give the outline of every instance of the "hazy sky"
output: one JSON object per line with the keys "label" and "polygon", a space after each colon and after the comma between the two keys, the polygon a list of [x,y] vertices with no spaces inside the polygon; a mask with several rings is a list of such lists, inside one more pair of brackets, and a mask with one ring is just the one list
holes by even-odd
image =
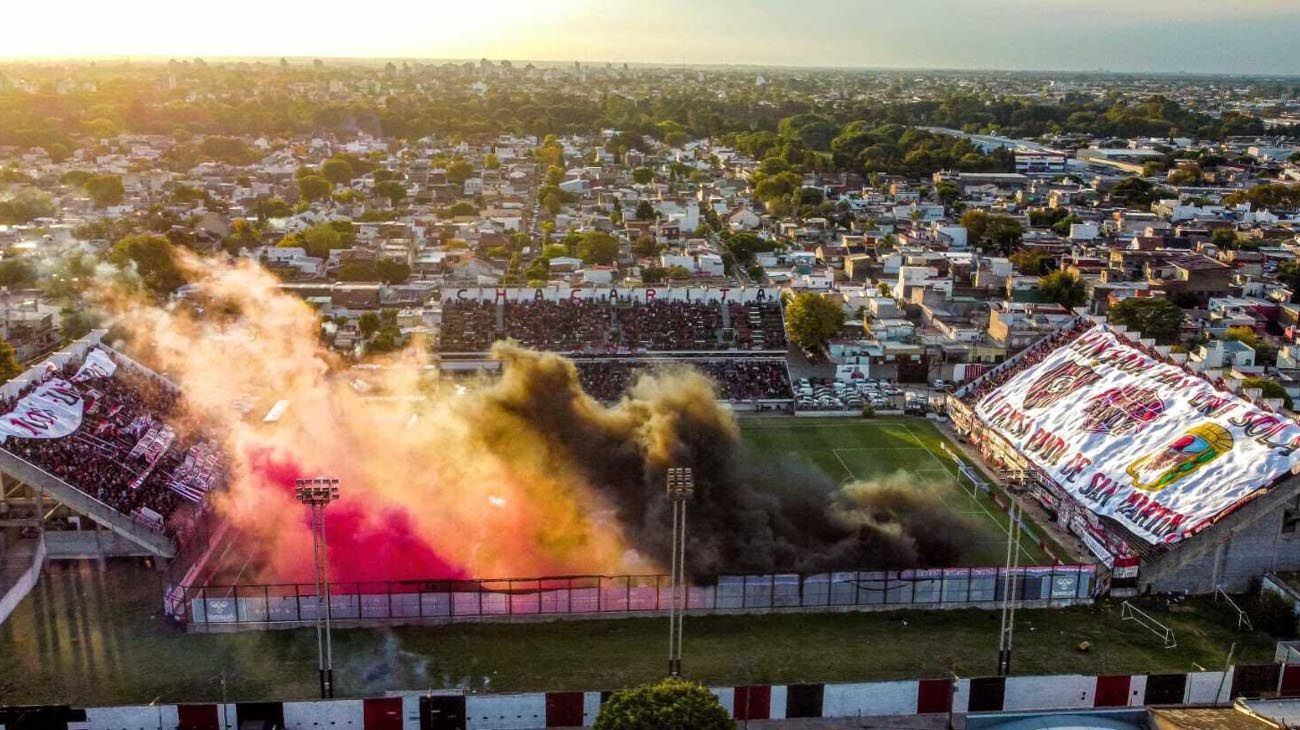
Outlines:
{"label": "hazy sky", "polygon": [[457,0],[226,0],[202,3],[167,0],[0,0],[0,57],[134,56],[261,56],[470,58],[835,66],[1046,69],[1300,74],[1300,0]]}

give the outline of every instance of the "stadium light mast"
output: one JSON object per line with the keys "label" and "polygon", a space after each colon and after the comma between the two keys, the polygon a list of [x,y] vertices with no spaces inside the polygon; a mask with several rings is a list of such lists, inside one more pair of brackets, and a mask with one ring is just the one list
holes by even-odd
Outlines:
{"label": "stadium light mast", "polygon": [[1023,510],[1019,500],[1012,497],[1008,514],[1009,518],[1007,555],[1004,578],[1001,631],[998,661],[998,675],[1003,677],[1010,675],[1015,614],[1015,603],[1014,596],[1018,584],[1014,575],[1019,567],[1019,545],[1021,517]]}
{"label": "stadium light mast", "polygon": [[325,508],[339,497],[339,480],[335,478],[308,478],[295,480],[295,492],[298,500],[309,507],[313,537],[315,583],[317,600],[316,625],[318,644],[318,658],[321,698],[334,698],[334,686],[332,664],[331,609],[325,525]]}
{"label": "stadium light mast", "polygon": [[693,495],[695,486],[693,471],[690,467],[672,467],[667,470],[667,496],[673,507],[672,564],[670,582],[670,618],[668,672],[670,676],[681,676],[682,632],[687,591],[685,575],[686,503]]}

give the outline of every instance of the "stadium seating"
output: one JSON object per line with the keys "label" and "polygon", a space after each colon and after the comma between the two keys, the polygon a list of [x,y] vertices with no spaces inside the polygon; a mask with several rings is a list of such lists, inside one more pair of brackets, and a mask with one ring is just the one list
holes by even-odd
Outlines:
{"label": "stadium seating", "polygon": [[[119,366],[113,375],[77,385],[86,403],[80,427],[62,438],[26,438],[10,435],[0,448],[49,473],[132,519],[178,539],[177,526],[187,520],[172,518],[184,504],[203,504],[207,493],[225,482],[224,462],[216,445],[200,436],[178,432],[166,423],[176,414],[181,396],[178,390],[155,375],[127,366]],[[74,359],[60,369],[47,372],[45,378],[71,379],[81,363]],[[0,412],[11,413],[17,401],[41,385],[41,381],[29,384],[17,397],[0,401]]]}
{"label": "stadium seating", "polygon": [[[717,384],[720,397],[728,401],[788,400],[793,397],[785,363],[778,359],[734,359],[692,360],[688,365],[713,379]],[[581,384],[586,392],[601,401],[612,402],[620,398],[639,376],[656,366],[656,361],[634,360],[615,360],[611,361],[578,361],[577,365]]]}
{"label": "stadium seating", "polygon": [[509,338],[529,347],[562,353],[647,352],[784,351],[787,343],[780,302],[723,305],[715,302],[658,301],[648,304],[582,300],[508,302],[497,303],[472,300],[453,300],[444,303],[439,349],[448,353],[474,353],[487,351],[494,340]]}

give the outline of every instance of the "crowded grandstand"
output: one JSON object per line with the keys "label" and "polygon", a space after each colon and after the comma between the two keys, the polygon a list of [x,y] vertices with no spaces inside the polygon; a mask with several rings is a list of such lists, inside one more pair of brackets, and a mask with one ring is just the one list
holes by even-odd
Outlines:
{"label": "crowded grandstand", "polygon": [[606,403],[620,398],[641,374],[675,365],[692,367],[716,381],[721,399],[758,408],[792,405],[794,394],[784,356],[787,344],[781,301],[772,290],[742,290],[727,298],[729,290],[687,289],[644,289],[604,292],[575,290],[559,291],[520,288],[463,290],[443,297],[438,348],[444,357],[455,359],[482,357],[496,341],[510,340],[527,347],[574,356],[584,390]]}
{"label": "crowded grandstand", "polygon": [[51,362],[15,383],[0,403],[0,450],[132,520],[133,525],[160,532],[178,542],[183,542],[187,526],[202,509],[208,494],[226,482],[225,464],[217,444],[201,435],[179,429],[172,425],[180,409],[181,393],[170,383],[105,346],[83,348],[81,355],[72,350],[61,364]]}

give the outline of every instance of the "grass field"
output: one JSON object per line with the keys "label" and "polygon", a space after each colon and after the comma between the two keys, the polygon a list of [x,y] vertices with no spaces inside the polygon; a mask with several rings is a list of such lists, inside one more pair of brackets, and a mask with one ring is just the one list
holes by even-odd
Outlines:
{"label": "grass field", "polygon": [[[977,492],[959,475],[957,464],[944,448],[956,451],[929,421],[916,418],[880,418],[867,420],[852,418],[800,419],[778,418],[750,418],[741,420],[744,437],[756,450],[768,454],[791,453],[810,461],[839,482],[878,479],[902,470],[921,480],[939,482],[948,487],[943,493],[946,505],[969,520],[977,531],[972,540],[975,549],[960,564],[971,566],[989,566],[1005,564],[1009,517],[989,496]],[[1053,561],[1031,536],[1022,533],[1020,543],[1020,564],[1049,564]],[[1038,530],[1038,537],[1045,538],[1045,530]]]}
{"label": "grass field", "polygon": [[[104,704],[220,700],[223,676],[229,700],[310,698],[316,693],[316,639],[312,629],[221,635],[187,635],[159,618],[158,573],[131,563],[115,562],[105,571],[88,562],[71,567],[53,566],[0,632],[0,704],[42,703]],[[550,623],[488,624],[335,631],[335,657],[340,693],[348,696],[453,687],[505,691],[617,688],[659,677],[664,669],[666,620],[630,619]],[[999,612],[966,610],[792,615],[689,617],[685,625],[684,665],[687,675],[710,684],[846,681],[927,676],[984,676],[995,673]],[[1272,658],[1272,642],[1259,633],[1241,633],[1212,601],[1147,608],[1176,632],[1179,647],[1167,651],[1146,629],[1120,621],[1118,605],[1107,603],[1085,608],[1019,611],[1013,669],[1019,674],[1183,671],[1222,667],[1230,644],[1237,641],[1236,662],[1257,663]],[[1086,654],[1076,648],[1086,639],[1092,646]]]}

